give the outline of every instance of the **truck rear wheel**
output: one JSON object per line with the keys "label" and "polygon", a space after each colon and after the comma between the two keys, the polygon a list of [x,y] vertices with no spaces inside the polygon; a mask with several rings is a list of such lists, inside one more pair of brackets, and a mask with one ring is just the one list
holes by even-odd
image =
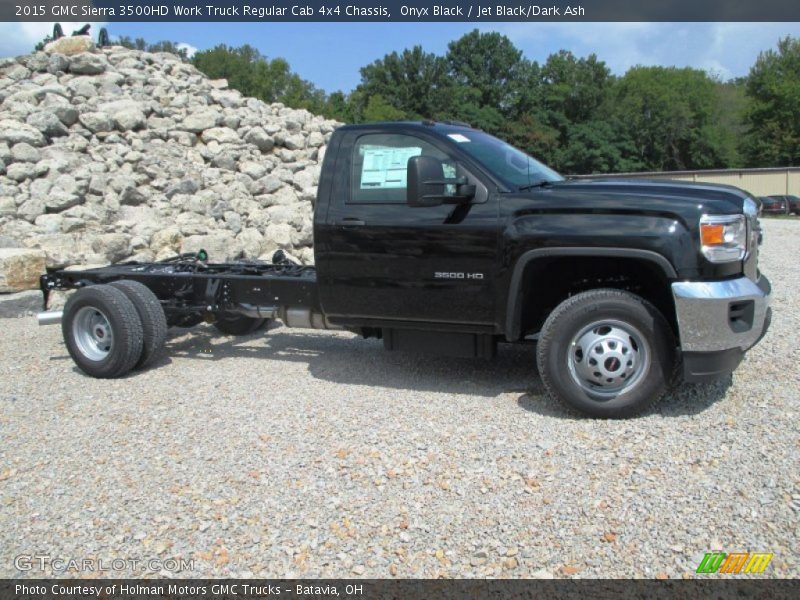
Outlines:
{"label": "truck rear wheel", "polygon": [[124,375],[133,368],[141,356],[143,344],[142,322],[134,305],[120,289],[107,285],[94,285],[77,290],[66,302],[62,322],[62,331],[69,354],[80,369],[90,376],[100,378],[114,378]]}
{"label": "truck rear wheel", "polygon": [[675,364],[675,346],[673,334],[663,315],[649,302],[629,292],[612,289],[597,289],[575,295],[561,303],[550,315],[543,326],[537,347],[537,364],[544,384],[549,393],[570,407],[588,415],[603,418],[624,418],[639,414],[661,398],[672,378]]}
{"label": "truck rear wheel", "polygon": [[167,320],[161,304],[155,294],[146,286],[138,281],[126,280],[119,280],[109,284],[123,292],[133,304],[136,309],[142,323],[143,337],[143,345],[141,355],[134,368],[144,368],[150,364],[161,354],[167,335]]}
{"label": "truck rear wheel", "polygon": [[268,324],[269,319],[249,317],[233,313],[222,313],[217,316],[213,324],[217,330],[227,335],[244,335],[252,333],[264,327]]}

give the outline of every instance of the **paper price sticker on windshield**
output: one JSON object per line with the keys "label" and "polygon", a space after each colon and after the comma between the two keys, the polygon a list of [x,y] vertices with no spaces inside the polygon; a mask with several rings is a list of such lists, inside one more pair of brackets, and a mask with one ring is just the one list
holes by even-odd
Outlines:
{"label": "paper price sticker on windshield", "polygon": [[448,137],[453,140],[459,143],[464,143],[469,142],[472,140],[461,134],[455,133],[453,134],[448,134]]}

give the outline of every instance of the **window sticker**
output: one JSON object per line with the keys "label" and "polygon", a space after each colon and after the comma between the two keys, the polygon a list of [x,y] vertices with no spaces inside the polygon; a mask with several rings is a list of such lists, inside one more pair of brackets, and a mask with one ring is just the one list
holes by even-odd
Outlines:
{"label": "window sticker", "polygon": [[422,153],[422,147],[388,147],[369,145],[364,145],[361,149],[364,158],[361,176],[360,189],[386,189],[405,188],[407,184],[407,163],[409,159]]}
{"label": "window sticker", "polygon": [[453,140],[459,143],[466,143],[471,141],[469,138],[461,134],[455,133],[453,134],[448,134],[448,137]]}

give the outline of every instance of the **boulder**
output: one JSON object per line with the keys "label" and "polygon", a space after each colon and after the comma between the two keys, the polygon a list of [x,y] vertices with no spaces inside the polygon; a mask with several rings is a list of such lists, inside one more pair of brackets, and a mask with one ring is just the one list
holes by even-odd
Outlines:
{"label": "boulder", "polygon": [[236,131],[227,127],[213,127],[213,128],[206,130],[202,133],[202,139],[204,143],[216,142],[220,144],[234,144],[241,143],[241,139]]}
{"label": "boulder", "polygon": [[47,68],[47,72],[53,74],[58,74],[66,72],[69,66],[69,59],[63,54],[53,54],[49,56]]}
{"label": "boulder", "polygon": [[246,258],[257,258],[262,254],[264,241],[264,236],[256,228],[245,228],[236,237],[237,242],[242,246]]}
{"label": "boulder", "polygon": [[146,125],[146,119],[144,113],[136,109],[130,108],[115,113],[113,116],[113,120],[118,130],[125,132],[137,130],[144,128]]}
{"label": "boulder", "polygon": [[236,240],[231,232],[217,232],[217,233],[206,235],[194,235],[184,238],[181,247],[181,253],[192,252],[197,252],[202,249],[206,251],[209,257],[209,262],[222,262],[234,260],[243,250],[242,244]]}
{"label": "boulder", "polygon": [[17,215],[30,222],[34,222],[35,218],[45,213],[46,208],[45,203],[45,199],[42,197],[32,197],[22,202],[17,209]]}
{"label": "boulder", "polygon": [[265,239],[265,247],[273,251],[279,248],[286,249],[291,247],[294,228],[287,224],[282,224],[270,223],[267,227],[264,233]]}
{"label": "boulder", "polygon": [[169,199],[178,194],[188,195],[196,193],[200,189],[200,185],[195,179],[185,179],[178,182],[168,188],[165,193],[165,196]]}
{"label": "boulder", "polygon": [[138,206],[147,202],[148,198],[147,194],[135,187],[129,186],[122,190],[119,195],[119,202],[124,205]]}
{"label": "boulder", "polygon": [[158,254],[164,249],[168,249],[173,254],[177,254],[180,250],[181,244],[183,239],[179,228],[175,226],[168,226],[154,233],[150,241],[150,246],[153,251]]}
{"label": "boulder", "polygon": [[68,131],[61,119],[53,112],[49,111],[38,111],[30,114],[26,119],[27,124],[35,128],[48,137],[54,137],[67,135]]}
{"label": "boulder", "polygon": [[222,118],[221,114],[217,111],[207,110],[203,110],[195,113],[191,113],[184,118],[181,124],[181,129],[195,133],[201,133],[209,129],[216,127],[220,122]]}
{"label": "boulder", "polygon": [[308,138],[308,146],[310,147],[317,148],[323,146],[325,143],[325,139],[323,134],[319,132],[311,132]]}
{"label": "boulder", "polygon": [[0,142],[5,142],[11,145],[19,143],[26,143],[36,147],[45,146],[46,140],[43,134],[37,129],[25,123],[20,123],[19,121],[10,119],[2,119],[0,122]]}
{"label": "boulder", "polygon": [[104,132],[111,132],[114,128],[114,124],[111,118],[108,114],[101,112],[88,112],[80,114],[79,119],[80,123],[90,131],[93,133]]}
{"label": "boulder", "polygon": [[263,162],[255,161],[245,161],[240,163],[238,167],[240,172],[245,174],[254,179],[259,179],[267,173],[267,167]]}
{"label": "boulder", "polygon": [[82,53],[88,52],[94,49],[94,44],[90,36],[73,36],[69,37],[63,37],[57,40],[51,42],[45,45],[44,50],[45,54],[54,55],[72,56]]}
{"label": "boulder", "polygon": [[[0,217],[5,216],[11,216],[16,214],[17,210],[16,203],[14,199],[10,197],[0,197]],[[5,236],[0,236],[0,247],[3,247],[3,243],[2,241]]]}
{"label": "boulder", "polygon": [[300,134],[294,134],[286,137],[284,141],[284,146],[290,151],[304,148],[306,145],[306,140],[304,136]]}
{"label": "boulder", "polygon": [[87,256],[92,254],[91,246],[84,236],[79,234],[43,234],[25,242],[29,247],[42,249],[45,253],[45,266],[50,269],[62,268],[73,265],[79,265],[87,262]]}
{"label": "boulder", "polygon": [[45,233],[61,233],[64,217],[59,214],[44,214],[36,218],[34,222],[36,226],[40,228]]}
{"label": "boulder", "polygon": [[92,249],[96,254],[104,256],[108,263],[115,263],[129,256],[130,254],[130,246],[131,236],[119,233],[102,234],[93,240]]}
{"label": "boulder", "polygon": [[106,70],[107,64],[106,60],[99,55],[86,52],[76,54],[71,58],[69,66],[69,71],[74,74],[85,75],[96,75],[102,73]]}
{"label": "boulder", "polygon": [[52,190],[52,191],[44,202],[45,208],[45,212],[50,213],[57,213],[79,205],[83,202],[83,198],[75,194],[56,188]]}
{"label": "boulder", "polygon": [[38,289],[39,283],[39,276],[45,272],[45,253],[40,250],[21,248],[0,248],[0,292],[4,293]]}
{"label": "boulder", "polygon": [[6,170],[6,176],[11,179],[18,182],[36,178],[47,173],[47,168],[39,163],[20,162],[9,165]]}
{"label": "boulder", "polygon": [[44,250],[47,267],[131,259],[148,260],[170,256],[184,249],[207,249],[215,261],[243,255],[254,258],[283,247],[305,261],[313,258],[311,212],[325,146],[337,124],[300,110],[245,97],[222,81],[209,80],[191,65],[165,53],[146,53],[119,47],[94,50],[88,38],[65,38],[47,47],[48,51],[14,59],[0,59],[0,234],[14,240],[16,245]]}
{"label": "boulder", "polygon": [[272,150],[275,145],[274,139],[261,127],[254,127],[244,137],[245,141],[258,147],[263,152],[268,152]]}
{"label": "boulder", "polygon": [[11,157],[14,162],[24,162],[35,163],[39,161],[41,157],[39,150],[27,143],[23,142],[14,145],[11,149]]}

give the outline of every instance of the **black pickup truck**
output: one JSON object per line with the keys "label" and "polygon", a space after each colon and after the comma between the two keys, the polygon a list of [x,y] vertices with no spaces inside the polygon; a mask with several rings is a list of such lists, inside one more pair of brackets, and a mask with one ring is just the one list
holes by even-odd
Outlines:
{"label": "black pickup truck", "polygon": [[40,324],[61,322],[67,349],[80,369],[94,377],[117,377],[148,364],[163,346],[168,326],[190,326],[206,321],[230,335],[253,333],[274,318],[291,327],[350,330],[366,338],[382,338],[386,349],[440,353],[464,357],[493,357],[498,343],[537,342],[538,372],[551,395],[580,411],[600,418],[633,416],[659,399],[678,375],[691,382],[729,374],[768,329],[770,285],[757,266],[760,230],[753,196],[735,187],[668,182],[567,180],[538,161],[486,133],[456,123],[406,122],[345,126],[334,132],[323,162],[314,216],[315,267],[301,266],[278,255],[270,262],[213,263],[203,251],[156,263],[127,263],[83,271],[54,271],[41,277],[46,309],[50,290],[78,288],[61,311],[40,313]]}

